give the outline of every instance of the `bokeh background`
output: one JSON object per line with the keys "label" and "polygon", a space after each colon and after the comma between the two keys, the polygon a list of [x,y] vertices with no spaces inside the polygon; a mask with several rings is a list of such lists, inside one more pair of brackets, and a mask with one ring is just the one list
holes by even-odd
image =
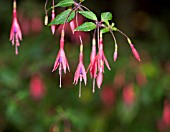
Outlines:
{"label": "bokeh background", "polygon": [[[71,69],[65,76],[63,73],[62,81],[63,87],[59,89],[59,78],[58,71],[53,73],[51,72],[59,47],[60,32],[57,30],[55,35],[51,35],[50,27],[44,26],[43,22],[45,14],[44,7],[45,0],[17,0],[18,6],[18,18],[23,34],[23,40],[19,49],[19,56],[15,55],[14,47],[12,47],[9,39],[12,17],[12,0],[1,0],[0,3],[0,132],[94,132],[170,132],[170,75],[170,17],[170,9],[168,5],[168,1],[154,0],[86,0],[83,4],[93,11],[100,17],[100,12],[109,11],[113,13],[113,17],[117,27],[126,33],[132,39],[134,44],[141,56],[142,62],[135,60],[127,43],[125,38],[119,33],[115,33],[119,47],[119,53],[117,62],[113,62],[114,42],[110,34],[104,35],[104,50],[112,71],[108,71],[105,67],[104,81],[100,90],[96,88],[96,92],[92,94],[92,82],[88,72],[88,84],[82,88],[82,97],[78,99],[78,87],[72,84],[75,71],[78,63],[79,45],[76,36],[72,35],[68,26],[67,28],[65,50]],[[84,40],[84,62],[86,67],[88,66],[91,49],[91,34],[83,34]],[[48,7],[51,6],[52,1],[49,0]],[[58,13],[62,10],[60,8],[55,11]],[[49,19],[51,14],[49,11]]]}

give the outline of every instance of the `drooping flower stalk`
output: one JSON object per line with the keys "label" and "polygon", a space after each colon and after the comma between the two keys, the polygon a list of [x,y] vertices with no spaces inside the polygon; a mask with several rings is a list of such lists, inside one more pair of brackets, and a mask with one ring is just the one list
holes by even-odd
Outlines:
{"label": "drooping flower stalk", "polygon": [[79,59],[79,63],[74,76],[74,80],[73,84],[77,85],[76,84],[78,83],[78,79],[80,78],[79,91],[79,97],[81,97],[81,83],[83,79],[86,86],[87,82],[87,78],[85,68],[83,62],[83,45],[81,42],[80,48]]}
{"label": "drooping flower stalk", "polygon": [[12,45],[15,45],[15,54],[18,55],[18,47],[20,46],[20,42],[18,41],[22,40],[22,33],[20,27],[18,23],[17,16],[16,4],[16,0],[14,0],[13,3],[13,18],[12,25],[10,33],[10,40],[12,43]]}
{"label": "drooping flower stalk", "polygon": [[62,29],[60,43],[60,49],[56,58],[54,66],[52,72],[53,72],[59,67],[60,82],[60,85],[59,85],[61,89],[61,83],[62,73],[62,69],[63,69],[65,74],[66,74],[66,70],[68,67],[68,71],[70,71],[68,62],[64,51],[64,29]]}

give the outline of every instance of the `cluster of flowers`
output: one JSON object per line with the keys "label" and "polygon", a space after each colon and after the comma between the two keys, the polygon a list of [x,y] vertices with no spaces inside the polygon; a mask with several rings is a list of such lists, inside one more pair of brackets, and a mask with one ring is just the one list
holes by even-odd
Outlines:
{"label": "cluster of flowers", "polygon": [[[56,58],[54,66],[52,71],[55,71],[58,67],[59,71],[60,79],[60,85],[59,85],[61,88],[62,69],[66,74],[66,69],[70,70],[69,66],[64,50],[65,25],[68,21],[69,23],[73,35],[75,31],[89,31],[94,30],[94,33],[92,41],[92,49],[90,57],[90,63],[86,71],[83,62],[83,43],[81,35],[78,36],[80,41],[80,45],[79,62],[77,69],[74,76],[74,84],[77,84],[80,78],[79,97],[81,96],[81,83],[84,79],[85,86],[87,83],[87,78],[86,74],[89,70],[90,72],[91,77],[93,80],[93,92],[95,92],[95,82],[97,82],[97,85],[100,90],[101,85],[103,81],[104,65],[105,63],[109,70],[111,70],[108,62],[105,56],[103,48],[104,47],[103,40],[103,34],[107,32],[111,33],[115,43],[115,49],[113,57],[114,61],[118,60],[117,59],[118,53],[118,48],[115,36],[114,37],[113,31],[117,31],[122,34],[126,38],[135,57],[138,61],[140,61],[140,57],[137,51],[128,36],[114,26],[114,22],[110,25],[108,20],[112,20],[112,16],[111,13],[103,13],[103,18],[101,18],[101,21],[98,21],[96,15],[92,12],[86,7],[81,4],[82,2],[77,3],[72,0],[64,0],[60,2],[56,5],[54,4],[54,0],[52,0],[52,7],[49,9],[52,9],[51,22],[51,28],[52,34],[54,34],[56,29],[56,25],[62,25],[60,44],[60,49]],[[11,30],[10,35],[10,40],[15,47],[15,53],[17,56],[18,52],[18,47],[20,46],[20,42],[18,41],[22,40],[22,33],[17,19],[16,0],[13,0],[13,18]],[[73,4],[75,6],[74,7],[62,12],[62,13],[57,16],[55,16],[55,7],[61,6],[62,7],[72,7]],[[81,25],[79,25],[78,20],[78,14],[80,14],[89,19],[93,20],[94,22],[95,23],[90,22],[84,23]],[[46,0],[45,7],[45,25],[49,24],[48,23],[48,10],[46,10],[47,2]],[[65,22],[61,22],[62,19]],[[96,48],[97,50],[98,48],[98,54],[97,52]],[[58,22],[56,21],[60,21],[60,23]]]}
{"label": "cluster of flowers", "polygon": [[[108,21],[97,21],[97,17],[86,7],[85,7],[79,3],[74,2],[74,6],[71,11],[66,17],[66,20],[61,24],[63,27],[61,33],[60,44],[60,48],[54,64],[53,71],[52,69],[53,73],[58,67],[60,78],[60,82],[59,86],[61,87],[62,70],[63,70],[65,74],[67,68],[69,72],[70,70],[69,66],[64,50],[64,39],[65,31],[64,26],[65,28],[65,23],[69,22],[73,35],[75,31],[91,31],[90,27],[88,30],[88,24],[86,29],[81,29],[79,24],[78,23],[78,13],[79,13],[87,18],[92,19],[87,15],[91,15],[93,16],[95,21],[94,22],[95,24],[93,29],[95,29],[92,41],[92,49],[90,57],[90,63],[86,71],[83,62],[83,44],[81,35],[78,36],[80,41],[80,46],[79,61],[78,66],[75,72],[74,79],[74,84],[77,84],[79,79],[80,80],[79,93],[79,97],[81,97],[81,83],[83,79],[86,86],[87,82],[87,77],[86,75],[89,70],[90,72],[91,77],[93,80],[93,90],[91,91],[95,92],[95,82],[97,82],[97,85],[100,90],[101,85],[103,81],[104,65],[105,63],[109,70],[111,70],[108,62],[105,56],[103,48],[104,47],[103,40],[103,35],[104,33],[102,29],[110,31],[114,39],[115,45],[115,49],[113,57],[114,61],[116,61],[118,54],[118,48],[117,44],[116,39],[112,31],[113,29],[116,31],[120,32],[121,34],[125,36],[135,57],[138,61],[140,61],[140,57],[137,51],[129,38],[121,31],[115,27],[114,28],[112,23],[112,29],[111,31],[111,25],[109,25]],[[54,2],[53,1],[53,6],[51,7],[52,11],[52,24],[50,24],[53,35],[55,31],[55,23],[57,16],[55,17],[54,8],[58,6],[54,6]],[[72,12],[76,11],[75,19],[73,19],[74,17],[70,21],[68,20],[71,15]],[[47,10],[45,10],[46,14],[45,19],[45,26],[46,24],[47,26],[48,22]],[[67,2],[68,1],[64,0],[59,3],[64,3],[61,7],[66,6]],[[83,11],[85,10],[81,8],[83,7],[88,11]],[[84,12],[81,14],[79,10]],[[45,5],[45,9],[47,7],[46,6],[47,2]],[[97,50],[95,49],[98,49],[98,53],[96,52]],[[93,26],[91,25],[89,25],[89,26]],[[103,23],[105,22],[106,24]],[[96,45],[97,42],[97,47]]]}

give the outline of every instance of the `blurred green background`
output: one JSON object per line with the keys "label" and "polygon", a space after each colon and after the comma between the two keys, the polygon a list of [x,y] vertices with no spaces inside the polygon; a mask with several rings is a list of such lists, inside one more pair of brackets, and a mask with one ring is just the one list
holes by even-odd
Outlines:
{"label": "blurred green background", "polygon": [[[0,3],[0,132],[80,132],[151,132],[164,131],[169,132],[170,121],[170,114],[163,114],[165,107],[165,100],[170,101],[170,25],[170,9],[166,1],[154,0],[86,0],[83,4],[93,11],[100,17],[100,12],[109,11],[113,13],[114,21],[117,27],[123,31],[132,39],[135,46],[141,56],[141,62],[136,61],[124,37],[118,33],[115,33],[119,47],[118,61],[113,62],[114,42],[109,33],[104,36],[104,50],[112,71],[108,71],[105,67],[104,81],[100,90],[96,88],[96,92],[92,94],[92,81],[88,72],[88,84],[82,88],[82,97],[78,99],[78,86],[72,84],[75,71],[78,63],[79,45],[76,40],[71,34],[69,27],[66,35],[65,50],[71,70],[65,75],[63,74],[62,82],[63,86],[60,90],[59,85],[59,78],[58,71],[52,73],[51,71],[59,49],[60,32],[56,32],[55,36],[51,34],[50,27],[44,26],[43,22],[45,14],[44,9],[45,0],[17,0],[18,6],[18,18],[23,34],[23,40],[19,49],[19,56],[15,55],[14,47],[12,47],[9,39],[12,17],[12,0],[1,0]],[[91,50],[91,38],[90,34],[84,34],[84,62],[86,69],[89,63],[89,58]],[[48,7],[50,7],[52,2],[49,0]],[[56,14],[60,12],[60,9],[56,9]],[[166,110],[170,113],[170,108]],[[49,19],[51,14],[49,11]]]}

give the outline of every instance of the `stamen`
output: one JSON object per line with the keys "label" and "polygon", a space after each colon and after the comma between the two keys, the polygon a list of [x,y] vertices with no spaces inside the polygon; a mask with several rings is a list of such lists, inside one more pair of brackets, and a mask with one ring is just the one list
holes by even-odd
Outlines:
{"label": "stamen", "polygon": [[81,88],[82,76],[80,76],[80,80],[79,87],[79,99],[81,96]]}
{"label": "stamen", "polygon": [[95,90],[95,77],[93,80],[93,91],[92,91],[94,94]]}
{"label": "stamen", "polygon": [[15,47],[15,54],[18,55],[18,48],[16,44]]}
{"label": "stamen", "polygon": [[60,81],[59,87],[61,88],[62,84],[61,86],[62,73],[61,62],[59,68]]}

